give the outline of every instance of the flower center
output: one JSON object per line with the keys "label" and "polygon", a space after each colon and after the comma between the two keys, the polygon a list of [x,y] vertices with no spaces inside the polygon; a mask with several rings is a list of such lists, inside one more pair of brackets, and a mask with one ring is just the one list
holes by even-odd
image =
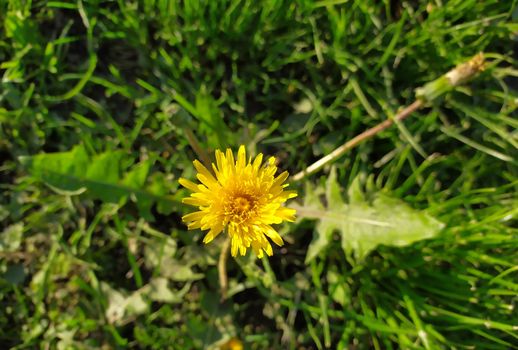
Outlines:
{"label": "flower center", "polygon": [[237,222],[242,222],[248,219],[254,211],[255,207],[255,201],[251,196],[247,195],[240,194],[230,199],[226,206],[226,214],[230,217],[230,221]]}
{"label": "flower center", "polygon": [[235,207],[236,211],[243,213],[248,211],[250,209],[251,205],[250,200],[244,197],[237,197],[235,201]]}

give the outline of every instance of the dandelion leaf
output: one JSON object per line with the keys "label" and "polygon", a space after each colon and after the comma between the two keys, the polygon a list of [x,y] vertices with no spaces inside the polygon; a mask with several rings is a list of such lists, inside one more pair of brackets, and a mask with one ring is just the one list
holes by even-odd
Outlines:
{"label": "dandelion leaf", "polygon": [[401,200],[379,192],[367,195],[362,192],[359,180],[355,179],[349,188],[348,195],[349,203],[345,202],[342,197],[340,187],[336,179],[336,172],[333,168],[326,184],[325,195],[325,206],[319,198],[317,190],[311,189],[307,193],[304,206],[300,212],[303,217],[317,220],[313,239],[309,246],[306,258],[306,264],[323,253],[330,243],[335,232],[339,234],[342,248],[347,257],[360,261],[380,245],[393,246],[406,246],[418,241],[436,236],[443,227],[442,223],[424,211],[415,210]]}
{"label": "dandelion leaf", "polygon": [[[308,263],[321,253],[329,244],[332,238],[333,233],[336,228],[336,224],[329,220],[319,220],[316,224],[313,239],[308,249],[305,261]],[[310,218],[313,216],[318,217],[319,213],[326,212],[326,209],[318,197],[322,194],[321,188],[315,188],[314,190],[308,182],[305,189],[304,210],[309,211]],[[325,191],[325,197],[329,207],[328,209],[341,211],[341,206],[345,205],[340,194],[340,189],[336,180],[336,172],[332,171],[330,175],[330,180],[327,185]]]}
{"label": "dandelion leaf", "polygon": [[128,167],[134,162],[123,152],[118,150],[105,152],[91,156],[87,153],[83,145],[79,145],[67,152],[43,153],[32,156],[25,156],[18,158],[31,175],[46,184],[56,192],[66,195],[77,195],[82,193],[96,199],[111,203],[125,204],[129,198],[135,201],[139,211],[139,215],[148,220],[152,220],[151,207],[155,201],[166,201],[167,197],[160,197],[145,188],[149,172],[154,161],[146,160],[133,165],[129,170]]}

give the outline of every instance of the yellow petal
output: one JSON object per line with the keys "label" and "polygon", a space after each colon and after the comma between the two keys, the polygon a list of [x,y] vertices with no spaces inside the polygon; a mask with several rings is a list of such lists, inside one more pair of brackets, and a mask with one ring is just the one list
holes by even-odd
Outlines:
{"label": "yellow petal", "polygon": [[246,153],[245,148],[242,144],[239,148],[238,152],[237,159],[236,167],[239,169],[244,169],[246,164]]}
{"label": "yellow petal", "polygon": [[252,243],[252,248],[254,252],[258,258],[262,258],[264,254],[263,253],[263,245],[262,245],[260,240],[254,240]]}
{"label": "yellow petal", "polygon": [[298,196],[297,192],[295,191],[285,191],[286,195],[287,195],[287,199],[294,198]]}
{"label": "yellow petal", "polygon": [[194,206],[205,206],[208,204],[206,200],[198,198],[191,197],[187,197],[182,199],[182,203]]}
{"label": "yellow petal", "polygon": [[289,174],[287,171],[284,171],[284,172],[277,176],[274,180],[274,182],[272,186],[279,186],[288,178]]}
{"label": "yellow petal", "polygon": [[264,225],[262,228],[265,235],[269,237],[273,242],[279,246],[283,246],[284,243],[281,237],[275,229],[268,225]]}
{"label": "yellow petal", "polygon": [[232,237],[231,242],[231,253],[232,257],[236,257],[237,255],[238,247],[238,243],[236,238],[234,237]]}
{"label": "yellow petal", "polygon": [[196,212],[190,213],[185,215],[182,217],[182,221],[187,222],[196,221],[200,221],[201,223],[201,219],[206,215],[206,213],[202,211],[198,211]]}
{"label": "yellow petal", "polygon": [[233,153],[231,149],[227,149],[226,152],[226,159],[227,163],[233,167],[234,165],[234,158]]}
{"label": "yellow petal", "polygon": [[293,222],[295,219],[296,210],[291,208],[281,207],[279,208],[278,208],[275,214],[275,215],[283,220]]}
{"label": "yellow petal", "polygon": [[261,153],[259,153],[256,157],[253,162],[253,166],[254,172],[257,172],[261,165],[263,158],[263,154]]}
{"label": "yellow petal", "polygon": [[202,174],[205,179],[204,184],[209,188],[215,184],[217,184],[217,181],[205,166],[197,160],[196,159],[193,163],[198,173],[197,177],[200,178],[200,174],[201,176]]}
{"label": "yellow petal", "polygon": [[194,183],[189,180],[182,178],[181,178],[178,180],[181,185],[186,188],[194,192],[197,192],[198,190],[198,185]]}
{"label": "yellow petal", "polygon": [[204,175],[205,174],[198,173],[197,176],[198,180],[208,188],[212,191],[217,191],[219,187],[220,187],[218,182],[213,178],[209,178]]}
{"label": "yellow petal", "polygon": [[272,256],[273,255],[273,251],[272,247],[269,242],[266,241],[266,244],[264,244],[263,248],[266,253],[268,256]]}
{"label": "yellow petal", "polygon": [[222,232],[223,228],[224,227],[220,224],[215,225],[217,226],[212,227],[205,237],[204,237],[203,241],[205,244],[209,243]]}
{"label": "yellow petal", "polygon": [[193,222],[189,224],[188,225],[188,230],[191,230],[201,228],[201,222],[197,221],[196,221],[194,222]]}
{"label": "yellow petal", "polygon": [[226,165],[226,160],[224,154],[220,150],[216,150],[215,154],[216,160],[217,169],[222,173]]}

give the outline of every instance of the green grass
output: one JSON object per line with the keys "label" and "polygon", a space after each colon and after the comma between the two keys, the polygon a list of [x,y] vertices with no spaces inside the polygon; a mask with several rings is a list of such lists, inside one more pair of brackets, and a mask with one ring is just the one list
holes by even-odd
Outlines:
{"label": "green grass", "polygon": [[[245,349],[518,349],[518,313],[515,309],[518,291],[518,137],[517,0],[390,1],[228,0],[216,1],[38,1],[0,0],[0,331],[0,347],[19,349],[170,349],[217,348],[233,336],[243,342]],[[187,231],[180,217],[191,210],[179,202],[188,193],[177,184],[178,177],[195,178],[192,160],[196,158],[187,136],[191,129],[207,151],[245,144],[251,152],[277,156],[280,168],[294,174],[361,132],[392,116],[415,99],[415,89],[437,78],[482,50],[486,55],[488,66],[478,77],[363,144],[317,174],[290,186],[300,194],[290,205],[299,208],[301,220],[278,227],[286,243],[268,259],[228,259],[229,299],[220,304],[217,264],[223,239],[204,246],[201,231]],[[378,220],[395,228],[373,228],[369,222]]]}

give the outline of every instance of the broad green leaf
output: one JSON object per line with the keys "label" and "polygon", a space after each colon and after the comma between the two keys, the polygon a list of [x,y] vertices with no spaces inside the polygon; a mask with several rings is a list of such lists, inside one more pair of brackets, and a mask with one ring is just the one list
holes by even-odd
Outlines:
{"label": "broad green leaf", "polygon": [[147,191],[151,193],[157,197],[157,210],[160,214],[167,215],[171,214],[174,210],[174,202],[165,196],[171,192],[170,186],[171,180],[168,179],[165,174],[158,172],[154,172],[149,178],[149,184],[146,188]]}
{"label": "broad green leaf", "polygon": [[137,164],[130,170],[125,173],[128,159],[122,151],[109,151],[90,157],[87,153],[83,145],[78,145],[68,152],[44,153],[33,156],[19,157],[20,161],[32,176],[42,181],[58,193],[68,195],[77,195],[83,193],[92,197],[100,199],[105,202],[123,204],[131,197],[137,204],[139,214],[147,220],[153,220],[150,209],[154,201],[171,202],[170,205],[174,205],[174,201],[164,195],[158,195],[148,191],[144,188],[153,160],[147,160]]}
{"label": "broad green leaf", "polygon": [[86,190],[85,181],[85,175],[87,170],[89,159],[84,147],[81,145],[75,147],[70,151],[57,153],[39,154],[35,156],[23,156],[19,158],[20,162],[24,165],[31,174],[33,176],[44,182],[59,193],[71,195],[82,193]]}
{"label": "broad green leaf", "polygon": [[309,246],[306,258],[306,264],[322,253],[330,243],[334,232],[339,233],[341,238],[341,246],[347,256],[354,256],[357,261],[361,260],[380,245],[395,246],[403,246],[411,244],[417,241],[434,237],[443,227],[442,223],[424,211],[415,210],[399,199],[392,198],[385,194],[379,193],[374,194],[367,200],[361,190],[357,180],[353,181],[348,193],[349,203],[344,202],[340,193],[340,188],[336,180],[336,173],[333,168],[327,182],[325,194],[326,208],[320,201],[314,190],[308,188],[304,207],[298,208],[299,216],[313,219],[317,219],[313,239]]}
{"label": "broad green leaf", "polygon": [[106,202],[118,202],[129,194],[126,188],[112,185],[120,183],[121,161],[123,154],[119,151],[113,152],[106,152],[93,157],[86,171],[85,178],[88,182],[87,189],[89,194]]}
{"label": "broad green leaf", "polygon": [[[152,165],[152,161],[148,159],[136,165],[132,170],[127,173],[122,181],[122,184],[127,186],[130,188],[142,188],[145,184],[149,171]],[[155,199],[148,194],[150,193],[142,193],[138,192],[134,193],[137,206],[141,215],[149,221],[152,216],[151,211],[151,207]]]}

